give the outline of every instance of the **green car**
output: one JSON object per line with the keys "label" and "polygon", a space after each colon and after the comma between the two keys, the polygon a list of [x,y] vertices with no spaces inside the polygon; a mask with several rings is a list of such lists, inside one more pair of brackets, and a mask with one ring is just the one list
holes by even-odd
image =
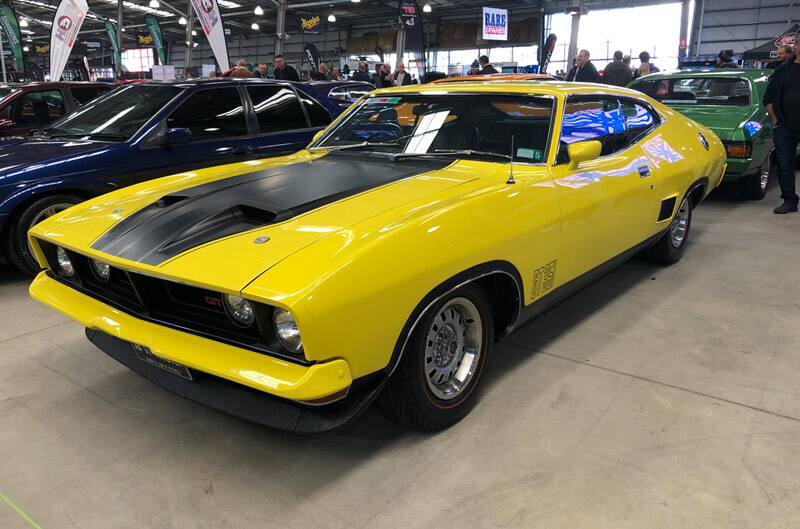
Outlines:
{"label": "green car", "polygon": [[731,69],[684,71],[647,75],[632,81],[628,87],[638,90],[678,111],[713,130],[724,143],[727,153],[727,169],[724,181],[735,182],[743,196],[758,201],[765,196],[771,173],[771,155],[773,148],[773,136],[772,123],[761,102],[772,70],[745,70]]}

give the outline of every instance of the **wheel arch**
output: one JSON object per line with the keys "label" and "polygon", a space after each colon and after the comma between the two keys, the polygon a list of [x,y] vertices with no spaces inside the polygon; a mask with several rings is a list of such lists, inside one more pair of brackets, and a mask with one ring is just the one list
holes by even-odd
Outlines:
{"label": "wheel arch", "polygon": [[396,343],[390,360],[385,369],[388,379],[399,364],[403,353],[413,333],[424,316],[434,305],[448,294],[468,284],[479,284],[490,297],[490,302],[492,306],[496,340],[502,339],[512,331],[520,316],[524,295],[522,278],[516,267],[508,261],[496,260],[477,265],[451,277],[433,288],[416,306],[406,321]]}

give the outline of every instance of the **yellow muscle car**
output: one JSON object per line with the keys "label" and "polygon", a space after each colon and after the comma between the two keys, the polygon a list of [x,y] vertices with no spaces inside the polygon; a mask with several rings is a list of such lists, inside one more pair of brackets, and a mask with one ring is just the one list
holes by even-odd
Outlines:
{"label": "yellow muscle car", "polygon": [[685,249],[694,208],[719,183],[725,170],[725,148],[711,131],[636,91],[572,83],[464,83],[379,90],[358,101],[304,150],[282,158],[262,159],[173,175],[107,194],[53,216],[30,230],[30,243],[43,270],[29,288],[34,298],[85,325],[88,338],[113,358],[167,390],[253,421],[293,431],[323,431],[346,423],[376,399],[390,418],[417,429],[443,429],[464,417],[474,404],[494,342],[590,280],[639,251],[661,263],[676,263]]}

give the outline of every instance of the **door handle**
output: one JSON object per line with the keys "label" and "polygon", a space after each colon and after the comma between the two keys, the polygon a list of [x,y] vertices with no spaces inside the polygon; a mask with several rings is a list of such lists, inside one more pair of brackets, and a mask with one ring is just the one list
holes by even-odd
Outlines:
{"label": "door handle", "polygon": [[651,172],[649,166],[645,165],[638,167],[638,171],[639,173],[641,178],[644,178],[650,176]]}

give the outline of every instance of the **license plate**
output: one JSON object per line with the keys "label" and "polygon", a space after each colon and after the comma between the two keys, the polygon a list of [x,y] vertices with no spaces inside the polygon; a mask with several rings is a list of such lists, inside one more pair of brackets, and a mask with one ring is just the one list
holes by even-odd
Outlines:
{"label": "license plate", "polygon": [[181,364],[154,355],[148,347],[143,346],[136,344],[132,344],[133,349],[137,357],[141,360],[161,369],[188,380],[193,380],[193,376],[187,367]]}

